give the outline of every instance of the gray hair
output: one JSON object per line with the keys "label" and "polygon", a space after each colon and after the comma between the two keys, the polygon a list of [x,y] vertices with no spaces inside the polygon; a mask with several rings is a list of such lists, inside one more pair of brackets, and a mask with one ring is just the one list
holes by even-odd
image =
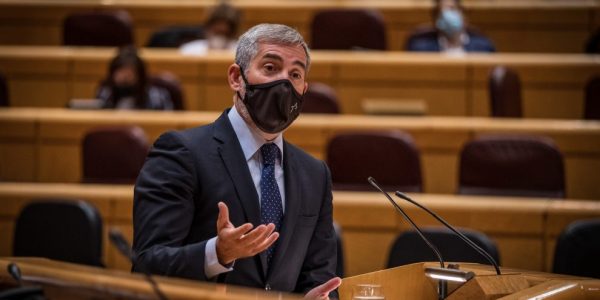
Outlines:
{"label": "gray hair", "polygon": [[306,54],[306,67],[308,72],[310,65],[310,56],[309,49],[302,36],[294,29],[288,26],[280,24],[260,24],[251,28],[242,35],[239,39],[236,51],[235,62],[243,69],[245,73],[248,71],[250,62],[256,55],[258,51],[259,43],[264,43],[289,46],[302,46]]}

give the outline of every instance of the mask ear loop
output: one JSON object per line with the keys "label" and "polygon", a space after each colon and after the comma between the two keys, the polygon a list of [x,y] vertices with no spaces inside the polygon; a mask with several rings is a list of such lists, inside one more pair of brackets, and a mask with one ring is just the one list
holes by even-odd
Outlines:
{"label": "mask ear loop", "polygon": [[[240,65],[236,63],[238,66],[240,70],[240,74],[244,82],[245,86],[246,89],[248,85],[249,85],[247,80],[244,74],[244,70],[243,69]],[[236,91],[236,93],[239,99],[243,101],[245,104],[244,99],[245,98],[242,98],[239,92],[240,91]]]}

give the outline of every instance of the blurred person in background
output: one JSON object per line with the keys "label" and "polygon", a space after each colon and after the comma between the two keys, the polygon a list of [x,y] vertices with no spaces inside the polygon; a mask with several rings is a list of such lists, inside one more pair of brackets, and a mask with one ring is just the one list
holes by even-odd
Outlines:
{"label": "blurred person in background", "polygon": [[435,28],[430,27],[418,29],[409,37],[405,47],[407,51],[442,52],[453,54],[459,54],[467,52],[495,52],[496,50],[491,40],[475,30],[468,27],[464,14],[464,10],[460,0],[435,0],[433,11],[433,21]]}
{"label": "blurred person in background", "polygon": [[203,28],[205,38],[192,41],[181,45],[180,49],[183,54],[200,54],[204,53],[209,49],[225,49],[234,50],[237,44],[238,33],[241,17],[240,11],[226,2],[223,2],[211,10],[210,10]]}
{"label": "blurred person in background", "polygon": [[173,110],[174,106],[169,93],[166,89],[150,84],[149,77],[147,73],[145,64],[142,59],[138,56],[137,50],[133,47],[126,47],[119,50],[118,54],[110,63],[107,77],[101,84],[97,91],[96,98],[101,100],[101,108],[132,109]]}

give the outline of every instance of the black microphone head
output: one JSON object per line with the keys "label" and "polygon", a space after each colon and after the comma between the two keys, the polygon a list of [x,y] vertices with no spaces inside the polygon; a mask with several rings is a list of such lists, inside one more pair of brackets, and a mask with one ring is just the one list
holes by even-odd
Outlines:
{"label": "black microphone head", "polygon": [[377,185],[376,182],[376,180],[371,176],[370,175],[367,179],[370,184],[373,185]]}
{"label": "black microphone head", "polygon": [[7,270],[10,275],[21,285],[21,281],[22,277],[20,269],[15,263],[11,262],[7,267]]}
{"label": "black microphone head", "polygon": [[408,196],[403,193],[399,191],[395,191],[395,195],[401,198],[406,200],[411,199]]}

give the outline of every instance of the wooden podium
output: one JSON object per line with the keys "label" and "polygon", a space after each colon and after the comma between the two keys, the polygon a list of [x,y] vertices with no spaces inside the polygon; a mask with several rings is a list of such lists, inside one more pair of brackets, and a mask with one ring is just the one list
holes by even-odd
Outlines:
{"label": "wooden podium", "polygon": [[[471,271],[475,274],[474,278],[461,285],[448,284],[447,300],[464,299],[600,299],[600,280],[588,278],[505,268],[501,268],[502,274],[497,276],[492,266],[468,263],[460,263],[460,270]],[[362,284],[375,284],[381,286],[386,300],[409,299],[437,300],[437,280],[425,276],[425,267],[439,267],[438,263],[427,262],[429,263],[417,263],[355,276],[344,278],[339,290],[341,300],[352,300],[352,290],[355,285]]]}

